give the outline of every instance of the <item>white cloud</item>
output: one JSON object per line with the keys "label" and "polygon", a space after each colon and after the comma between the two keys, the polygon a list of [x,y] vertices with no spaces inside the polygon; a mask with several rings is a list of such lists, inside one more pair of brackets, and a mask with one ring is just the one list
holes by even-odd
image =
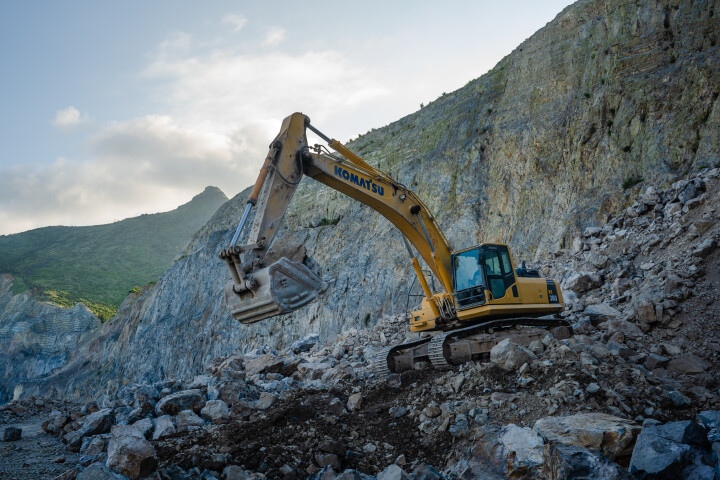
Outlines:
{"label": "white cloud", "polygon": [[68,107],[57,111],[55,116],[52,122],[53,125],[59,128],[71,128],[80,124],[85,120],[81,114],[78,109],[73,106],[68,106]]}
{"label": "white cloud", "polygon": [[0,171],[0,234],[13,233],[44,225],[81,225],[106,223],[144,213],[170,210],[187,201],[208,185],[217,185],[229,195],[233,195],[243,187],[252,182],[266,154],[266,139],[260,141],[262,128],[251,123],[227,135],[216,135],[180,126],[167,116],[147,116],[108,126],[94,136],[90,143],[93,159],[89,161],[76,161],[60,158],[48,166],[21,165]]}
{"label": "white cloud", "polygon": [[[333,134],[332,119],[349,115],[356,108],[388,95],[388,90],[368,73],[335,51],[312,51],[294,55],[277,51],[265,54],[209,50],[188,35],[176,33],[158,46],[141,78],[156,89],[156,97],[165,100],[164,115],[148,115],[106,125],[92,135],[86,146],[90,160],[60,158],[48,167],[28,164],[0,170],[0,234],[16,232],[44,225],[83,225],[105,223],[145,213],[169,210],[188,200],[208,185],[217,185],[230,197],[252,183],[283,118],[295,111],[306,111],[316,124]],[[66,114],[58,116],[61,125],[83,122],[83,115],[73,107]]]}
{"label": "white cloud", "polygon": [[285,34],[285,29],[278,27],[271,27],[268,31],[265,38],[265,44],[270,45],[277,45],[283,41]]}
{"label": "white cloud", "polygon": [[366,103],[389,95],[389,90],[368,72],[353,64],[336,51],[311,51],[295,55],[277,51],[265,54],[241,53],[226,51],[188,56],[183,51],[173,55],[164,50],[143,72],[144,78],[157,82],[158,97],[165,100],[171,113],[181,124],[192,125],[199,129],[225,134],[249,122],[267,126],[266,135],[274,136],[282,118],[295,111],[306,111],[316,121],[336,114],[348,115],[351,109]]}
{"label": "white cloud", "polygon": [[243,16],[238,14],[228,14],[223,17],[222,21],[223,23],[231,25],[236,32],[240,31],[249,21]]}

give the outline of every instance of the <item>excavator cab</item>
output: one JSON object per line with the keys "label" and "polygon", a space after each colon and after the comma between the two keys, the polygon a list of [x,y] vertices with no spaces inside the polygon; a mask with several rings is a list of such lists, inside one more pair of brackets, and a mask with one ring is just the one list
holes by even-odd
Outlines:
{"label": "excavator cab", "polygon": [[484,244],[452,254],[453,276],[453,285],[456,296],[456,310],[462,310],[484,304],[487,300],[485,290],[489,291],[489,300],[497,300],[505,297],[509,289],[516,283],[509,251],[506,245]]}

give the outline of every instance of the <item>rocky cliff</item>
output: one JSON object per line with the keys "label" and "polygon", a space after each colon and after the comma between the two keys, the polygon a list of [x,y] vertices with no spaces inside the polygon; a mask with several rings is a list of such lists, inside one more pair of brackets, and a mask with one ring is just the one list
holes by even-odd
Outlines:
{"label": "rocky cliff", "polygon": [[73,308],[65,308],[35,301],[29,293],[14,295],[11,290],[13,279],[10,275],[0,275],[0,376],[3,380],[0,384],[0,401],[22,393],[21,385],[15,392],[15,387],[23,382],[49,373],[65,364],[70,353],[77,348],[83,337],[100,326],[100,320],[86,307],[79,303]]}
{"label": "rocky cliff", "polygon": [[[432,209],[455,249],[486,241],[503,240],[511,244],[518,258],[531,260],[570,245],[572,233],[603,220],[629,203],[644,179],[661,187],[720,158],[720,109],[716,98],[720,92],[719,1],[667,2],[578,1],[508,55],[492,71],[397,122],[362,135],[348,146],[416,191]],[[319,271],[331,286],[320,300],[292,315],[248,326],[237,325],[228,316],[220,298],[227,270],[216,255],[232,236],[246,194],[240,194],[224,205],[190,242],[184,254],[152,287],[127,300],[116,317],[86,339],[66,366],[41,383],[26,383],[26,393],[52,384],[61,392],[84,396],[101,385],[112,391],[123,381],[152,381],[171,376],[187,377],[199,372],[214,357],[263,344],[282,346],[306,332],[318,332],[324,341],[351,327],[366,326],[384,315],[404,311],[411,272],[399,235],[379,214],[307,179],[301,185],[287,215],[283,235],[296,235],[308,249],[308,264]],[[331,134],[331,124],[320,127]]]}

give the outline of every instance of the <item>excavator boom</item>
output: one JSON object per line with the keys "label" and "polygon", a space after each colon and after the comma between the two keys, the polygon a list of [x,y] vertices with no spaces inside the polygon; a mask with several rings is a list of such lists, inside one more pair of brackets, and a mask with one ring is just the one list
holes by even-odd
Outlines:
{"label": "excavator boom", "polygon": [[[225,298],[233,317],[243,323],[250,323],[279,314],[288,313],[312,301],[327,286],[316,274],[300,263],[287,260],[281,265],[265,266],[265,257],[276,234],[296,188],[303,176],[308,176],[373,208],[395,225],[402,233],[407,242],[412,244],[448,293],[452,291],[450,270],[452,249],[429,210],[416,194],[381,171],[368,164],[337,141],[327,137],[311,125],[308,117],[299,112],[284,119],[280,132],[271,144],[269,152],[249,198],[243,219],[229,247],[221,251],[221,257],[227,262],[232,278],[225,287]],[[256,205],[257,210],[246,246],[236,244],[250,209]],[[317,146],[309,148],[306,133],[307,127],[319,134],[340,156]],[[432,295],[415,258],[414,263],[427,297]]]}

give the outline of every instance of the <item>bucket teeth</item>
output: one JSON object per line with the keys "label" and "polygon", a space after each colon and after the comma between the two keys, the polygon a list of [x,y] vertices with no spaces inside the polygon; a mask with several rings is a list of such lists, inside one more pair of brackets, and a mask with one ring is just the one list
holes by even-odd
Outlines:
{"label": "bucket teeth", "polygon": [[243,323],[252,323],[267,318],[291,312],[298,309],[314,300],[318,295],[327,289],[327,284],[318,276],[303,264],[293,262],[284,257],[265,268],[255,271],[252,275],[256,285],[252,290],[236,293],[233,282],[229,281],[225,286],[224,293],[227,306],[233,318]]}

